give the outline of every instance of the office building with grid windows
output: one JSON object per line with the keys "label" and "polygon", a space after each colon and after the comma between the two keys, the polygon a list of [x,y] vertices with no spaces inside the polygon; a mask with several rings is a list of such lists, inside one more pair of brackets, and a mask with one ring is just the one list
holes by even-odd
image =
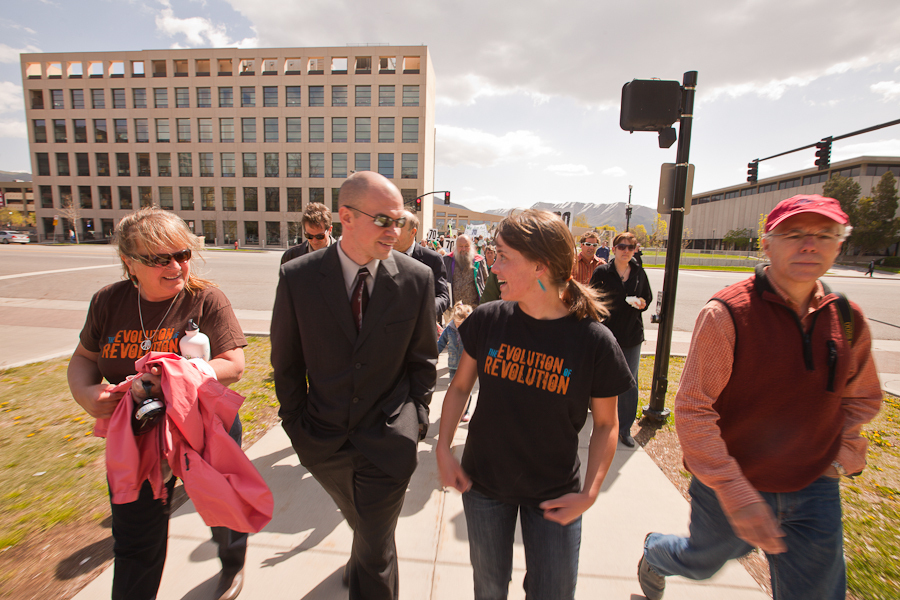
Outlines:
{"label": "office building with grid windows", "polygon": [[[76,227],[84,240],[108,238],[121,218],[142,206],[154,205],[178,213],[207,244],[286,248],[302,241],[301,214],[309,201],[330,205],[338,230],[337,193],[342,181],[353,171],[374,170],[392,180],[402,192],[406,205],[415,211],[415,198],[433,189],[435,81],[427,46],[357,46],[320,48],[146,50],[131,52],[21,54],[21,61],[39,240],[60,238]],[[432,196],[425,196],[419,221],[433,222]],[[69,206],[74,222],[58,213]]]}

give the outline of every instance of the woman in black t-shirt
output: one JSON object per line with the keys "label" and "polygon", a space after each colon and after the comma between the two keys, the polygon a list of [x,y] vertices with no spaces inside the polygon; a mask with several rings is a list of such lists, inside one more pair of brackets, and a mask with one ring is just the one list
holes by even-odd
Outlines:
{"label": "woman in black t-shirt", "polygon": [[[476,599],[506,597],[512,570],[512,550],[517,518],[521,518],[523,540],[526,553],[526,585],[528,598],[574,598],[583,513],[594,503],[615,452],[617,432],[616,396],[634,384],[616,340],[598,321],[609,314],[595,292],[571,279],[574,240],[562,220],[551,212],[530,210],[502,220],[496,240],[498,257],[491,271],[497,275],[503,301],[480,305],[459,329],[464,348],[456,375],[444,398],[437,454],[442,483],[463,492]],[[471,421],[461,465],[453,456],[450,446],[466,401],[476,378],[480,381],[479,399]],[[579,478],[578,434],[586,422],[589,406],[593,423],[584,483]]]}

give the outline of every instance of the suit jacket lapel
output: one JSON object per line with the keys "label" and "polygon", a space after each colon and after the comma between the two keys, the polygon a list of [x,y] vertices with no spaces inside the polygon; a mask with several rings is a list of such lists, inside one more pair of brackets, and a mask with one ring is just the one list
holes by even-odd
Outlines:
{"label": "suit jacket lapel", "polygon": [[387,259],[380,261],[376,276],[373,292],[368,304],[359,335],[356,341],[357,348],[363,343],[370,333],[377,330],[383,323],[383,316],[398,299],[398,286],[395,278],[399,272],[394,256],[389,256]]}
{"label": "suit jacket lapel", "polygon": [[327,248],[320,264],[320,274],[322,278],[320,282],[320,289],[324,302],[333,315],[340,328],[351,341],[355,340],[358,335],[353,317],[349,299],[343,277],[342,269],[336,246],[332,245]]}

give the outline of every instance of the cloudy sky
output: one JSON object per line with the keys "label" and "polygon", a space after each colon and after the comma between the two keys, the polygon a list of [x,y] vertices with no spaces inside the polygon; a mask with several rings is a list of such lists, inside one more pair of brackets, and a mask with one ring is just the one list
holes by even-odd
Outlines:
{"label": "cloudy sky", "polygon": [[[660,163],[675,161],[675,148],[660,150],[654,133],[627,133],[618,128],[621,85],[637,77],[681,80],[685,71],[699,71],[690,161],[696,165],[694,193],[743,182],[748,161],[900,118],[900,3],[895,0],[695,0],[677,3],[670,0],[599,1],[423,0],[309,0],[283,3],[240,0],[32,0],[6,3],[0,21],[0,171],[30,171],[21,84],[19,52],[106,51],[185,47],[231,47],[339,46],[362,43],[430,46],[437,80],[437,144],[436,189],[451,189],[454,201],[478,210],[528,205],[538,201],[614,202],[627,200],[629,183],[634,186],[632,202],[656,206]],[[863,155],[900,156],[900,125],[834,143],[833,161]],[[761,178],[815,165],[814,149],[761,163]]]}

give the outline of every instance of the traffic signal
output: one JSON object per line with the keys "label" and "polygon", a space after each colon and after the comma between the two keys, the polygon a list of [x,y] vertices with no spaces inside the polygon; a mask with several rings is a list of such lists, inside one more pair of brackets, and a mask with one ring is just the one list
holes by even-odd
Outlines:
{"label": "traffic signal", "polygon": [[444,192],[444,203],[445,205],[449,205],[450,203],[450,193],[451,192],[448,191]]}
{"label": "traffic signal", "polygon": [[421,212],[422,210],[422,197],[420,196],[415,199],[415,208],[416,212]]}
{"label": "traffic signal", "polygon": [[815,164],[818,168],[818,170],[828,170],[830,167],[830,160],[832,137],[827,137],[816,144],[816,159]]}
{"label": "traffic signal", "polygon": [[755,161],[748,163],[748,174],[747,181],[750,183],[756,183],[758,178],[758,161]]}

